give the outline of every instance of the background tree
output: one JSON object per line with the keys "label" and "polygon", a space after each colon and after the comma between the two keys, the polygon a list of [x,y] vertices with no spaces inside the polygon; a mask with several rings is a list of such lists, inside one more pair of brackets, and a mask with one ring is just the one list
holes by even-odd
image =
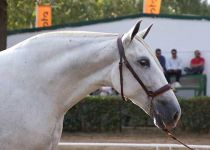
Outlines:
{"label": "background tree", "polygon": [[161,9],[161,13],[168,14],[175,14],[182,15],[180,14],[189,15],[195,15],[206,16],[210,16],[210,6],[208,4],[207,0],[182,0],[184,1],[178,0],[163,0]]}
{"label": "background tree", "polygon": [[[120,16],[124,16],[142,13],[143,5],[143,0],[35,0],[31,1],[25,0],[17,0],[19,1],[12,0],[8,0],[8,30],[17,29],[21,29],[26,28],[35,27],[35,7],[37,3],[41,1],[44,4],[51,3],[53,7],[53,25],[72,23],[84,21],[89,20],[94,20],[108,18],[112,18]],[[210,7],[207,2],[207,0],[162,0],[161,14],[173,14],[180,15],[182,14],[193,15],[210,16]]]}
{"label": "background tree", "polygon": [[26,0],[7,0],[8,4],[8,28],[9,30],[14,29],[20,29],[34,27],[35,23],[35,2],[33,2]]}
{"label": "background tree", "polygon": [[0,17],[1,15],[0,20],[0,26],[1,24],[0,29],[0,51],[4,50],[5,48],[6,50],[6,46],[7,30],[7,1],[5,0],[0,0]]}

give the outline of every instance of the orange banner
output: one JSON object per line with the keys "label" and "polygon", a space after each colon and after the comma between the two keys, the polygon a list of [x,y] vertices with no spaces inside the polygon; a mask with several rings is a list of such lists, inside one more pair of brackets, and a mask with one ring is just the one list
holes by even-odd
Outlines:
{"label": "orange banner", "polygon": [[160,13],[161,1],[162,0],[144,0],[144,4],[143,13],[152,14],[159,14]]}
{"label": "orange banner", "polygon": [[36,27],[47,27],[52,25],[52,10],[51,5],[37,5],[36,8]]}

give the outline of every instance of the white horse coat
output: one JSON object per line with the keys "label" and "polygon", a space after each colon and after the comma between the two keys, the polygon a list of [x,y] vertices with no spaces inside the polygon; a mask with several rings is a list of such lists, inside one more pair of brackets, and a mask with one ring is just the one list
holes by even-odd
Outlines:
{"label": "white horse coat", "polygon": [[[117,34],[94,33],[86,32],[54,32],[37,35],[22,42],[0,53],[0,131],[0,150],[55,150],[60,139],[62,130],[64,114],[73,106],[88,94],[104,85],[112,86],[119,91],[120,88],[118,67],[119,57],[116,40]],[[133,101],[149,114],[148,106],[149,102],[144,92],[132,77],[127,70],[124,69],[124,84],[125,95],[133,99]],[[137,53],[136,45],[141,45],[142,50],[142,55],[147,55],[152,64],[156,64],[152,70],[157,76],[161,76],[157,79],[151,80],[152,73],[147,77],[141,76],[148,85],[156,89],[167,83],[161,70],[151,54],[135,39],[132,46],[124,45],[128,49],[134,48],[135,53]],[[173,106],[180,112],[180,108],[172,91],[168,91],[162,95],[169,101],[172,101]],[[132,52],[125,52],[129,59],[135,59],[137,55]],[[125,39],[130,38],[130,30],[124,38]],[[178,119],[172,123],[174,127]],[[148,76],[147,71],[145,71],[145,75]]]}

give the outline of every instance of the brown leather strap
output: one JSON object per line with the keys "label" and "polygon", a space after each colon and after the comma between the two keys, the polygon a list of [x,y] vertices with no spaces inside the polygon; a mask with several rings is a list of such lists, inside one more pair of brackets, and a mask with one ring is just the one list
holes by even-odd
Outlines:
{"label": "brown leather strap", "polygon": [[[138,76],[129,63],[125,55],[124,48],[121,40],[121,36],[119,37],[118,37],[117,41],[120,57],[119,67],[120,77],[121,93],[122,99],[125,100],[123,88],[123,62],[129,70],[142,87],[147,95],[148,95],[148,97],[152,99],[157,96],[164,93],[165,92],[172,89],[170,85],[171,84],[167,84],[162,87],[158,89],[154,92],[153,91],[149,91],[145,85]],[[186,147],[187,148],[191,150],[195,150],[194,149],[190,147],[181,141],[177,138],[171,133],[167,130],[164,130],[170,137]],[[152,112],[152,106],[153,108],[152,102],[151,100],[150,112],[151,110]],[[123,61],[124,59],[124,63]]]}
{"label": "brown leather strap", "polygon": [[[125,53],[121,38],[121,36],[119,36],[117,40],[118,50],[119,48],[120,60],[119,65],[120,77],[121,91],[121,95],[124,101],[125,97],[124,99],[123,84],[123,75],[122,71],[123,69],[122,64],[124,63],[126,66],[132,74],[135,79],[136,79],[143,89],[148,96],[149,97],[152,99],[157,96],[171,89],[171,88],[170,84],[168,84],[160,88],[154,92],[153,91],[149,91],[145,85],[133,69],[129,62],[128,61],[125,55]],[[124,59],[124,62],[123,61]]]}
{"label": "brown leather strap", "polygon": [[154,92],[153,93],[153,97],[155,97],[161,94],[162,94],[167,91],[172,89],[170,84],[167,84],[162,87],[158,89]]}
{"label": "brown leather strap", "polygon": [[122,57],[120,57],[119,68],[120,74],[120,78],[121,92],[121,96],[123,100],[125,100],[123,88],[123,72],[121,71],[123,71],[122,67],[123,67]]}

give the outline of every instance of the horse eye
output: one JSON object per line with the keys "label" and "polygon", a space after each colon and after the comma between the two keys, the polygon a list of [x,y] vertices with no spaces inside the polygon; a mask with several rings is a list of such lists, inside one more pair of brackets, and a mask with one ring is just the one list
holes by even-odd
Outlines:
{"label": "horse eye", "polygon": [[148,59],[144,58],[143,58],[139,60],[138,59],[138,63],[143,67],[150,67],[150,64]]}

